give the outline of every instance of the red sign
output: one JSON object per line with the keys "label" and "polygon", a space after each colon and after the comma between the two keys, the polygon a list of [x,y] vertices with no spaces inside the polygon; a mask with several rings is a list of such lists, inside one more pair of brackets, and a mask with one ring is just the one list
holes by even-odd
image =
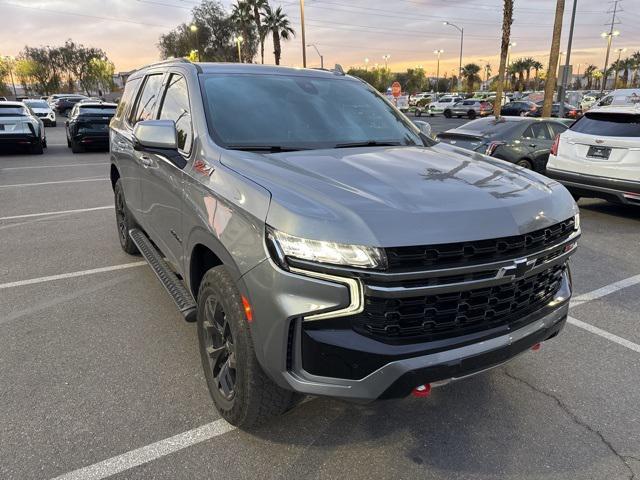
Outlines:
{"label": "red sign", "polygon": [[392,91],[392,95],[396,98],[400,96],[401,94],[401,86],[399,82],[395,81],[392,85],[391,87]]}

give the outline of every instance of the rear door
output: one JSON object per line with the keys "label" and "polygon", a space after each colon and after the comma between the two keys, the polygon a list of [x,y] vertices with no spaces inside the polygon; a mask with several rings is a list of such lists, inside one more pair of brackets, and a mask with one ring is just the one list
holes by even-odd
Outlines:
{"label": "rear door", "polygon": [[536,121],[526,128],[523,134],[523,138],[524,150],[528,151],[528,155],[530,159],[537,163],[542,159],[546,162],[553,142],[553,138],[547,122]]}
{"label": "rear door", "polygon": [[192,152],[193,142],[193,133],[188,85],[185,77],[176,71],[167,75],[165,84],[159,98],[156,119],[171,120],[176,124],[179,156],[165,156],[158,154],[144,153],[151,160],[144,172],[141,183],[143,208],[148,233],[175,267],[180,271],[183,238],[181,212],[183,197],[184,169]]}
{"label": "rear door", "polygon": [[557,165],[558,169],[574,171],[591,175],[634,181],[640,181],[640,114],[634,113],[621,113],[589,111],[570,128],[561,138]]}

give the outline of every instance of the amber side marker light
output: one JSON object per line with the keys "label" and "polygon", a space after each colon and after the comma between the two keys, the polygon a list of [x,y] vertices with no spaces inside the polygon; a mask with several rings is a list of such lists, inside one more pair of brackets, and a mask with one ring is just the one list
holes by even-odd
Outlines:
{"label": "amber side marker light", "polygon": [[244,311],[248,322],[251,323],[253,320],[253,315],[251,307],[246,297],[243,296],[241,297]]}

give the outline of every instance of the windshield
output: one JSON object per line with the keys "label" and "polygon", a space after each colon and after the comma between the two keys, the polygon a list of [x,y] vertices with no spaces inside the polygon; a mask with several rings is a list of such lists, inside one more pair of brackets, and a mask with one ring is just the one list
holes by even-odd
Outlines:
{"label": "windshield", "polygon": [[32,108],[49,108],[49,107],[48,103],[43,100],[25,100],[24,103]]}
{"label": "windshield", "polygon": [[359,81],[344,77],[334,78],[324,78],[290,75],[261,75],[225,74],[203,76],[201,83],[207,106],[207,116],[211,133],[218,143],[228,148],[266,147],[286,149],[312,149],[384,144],[389,145],[432,145],[428,140],[419,134],[419,130],[376,92]]}
{"label": "windshield", "polygon": [[587,112],[584,116],[573,124],[570,130],[581,133],[603,136],[622,137],[640,137],[640,115],[636,115],[619,113]]}
{"label": "windshield", "polygon": [[27,116],[27,108],[20,106],[16,106],[10,105],[6,106],[0,105],[0,116]]}

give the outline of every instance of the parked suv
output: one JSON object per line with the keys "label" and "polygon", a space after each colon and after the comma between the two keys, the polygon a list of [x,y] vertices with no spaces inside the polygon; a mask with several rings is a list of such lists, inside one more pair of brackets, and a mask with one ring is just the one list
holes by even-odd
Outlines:
{"label": "parked suv", "polygon": [[115,104],[98,101],[82,101],[77,103],[70,113],[69,118],[65,123],[65,127],[67,140],[67,145],[71,148],[73,153],[82,153],[86,147],[108,147],[109,141],[109,124],[115,113],[117,105]]}
{"label": "parked suv", "polygon": [[567,260],[575,250],[580,231],[577,207],[568,191],[558,183],[505,162],[448,145],[436,144],[370,86],[341,72],[239,64],[196,64],[175,60],[146,67],[131,74],[111,126],[111,180],[115,195],[117,227],[122,248],[131,254],[141,251],[187,320],[195,320],[206,381],[217,410],[230,423],[247,428],[290,408],[302,394],[324,395],[361,402],[429,393],[430,384],[465,377],[496,366],[556,335],[565,325],[572,288]]}
{"label": "parked suv", "polygon": [[445,109],[444,112],[445,117],[450,118],[453,116],[460,118],[464,116],[468,117],[469,119],[473,119],[479,116],[486,116],[492,114],[493,110],[493,105],[488,101],[477,99],[468,99],[456,103],[449,109]]}

